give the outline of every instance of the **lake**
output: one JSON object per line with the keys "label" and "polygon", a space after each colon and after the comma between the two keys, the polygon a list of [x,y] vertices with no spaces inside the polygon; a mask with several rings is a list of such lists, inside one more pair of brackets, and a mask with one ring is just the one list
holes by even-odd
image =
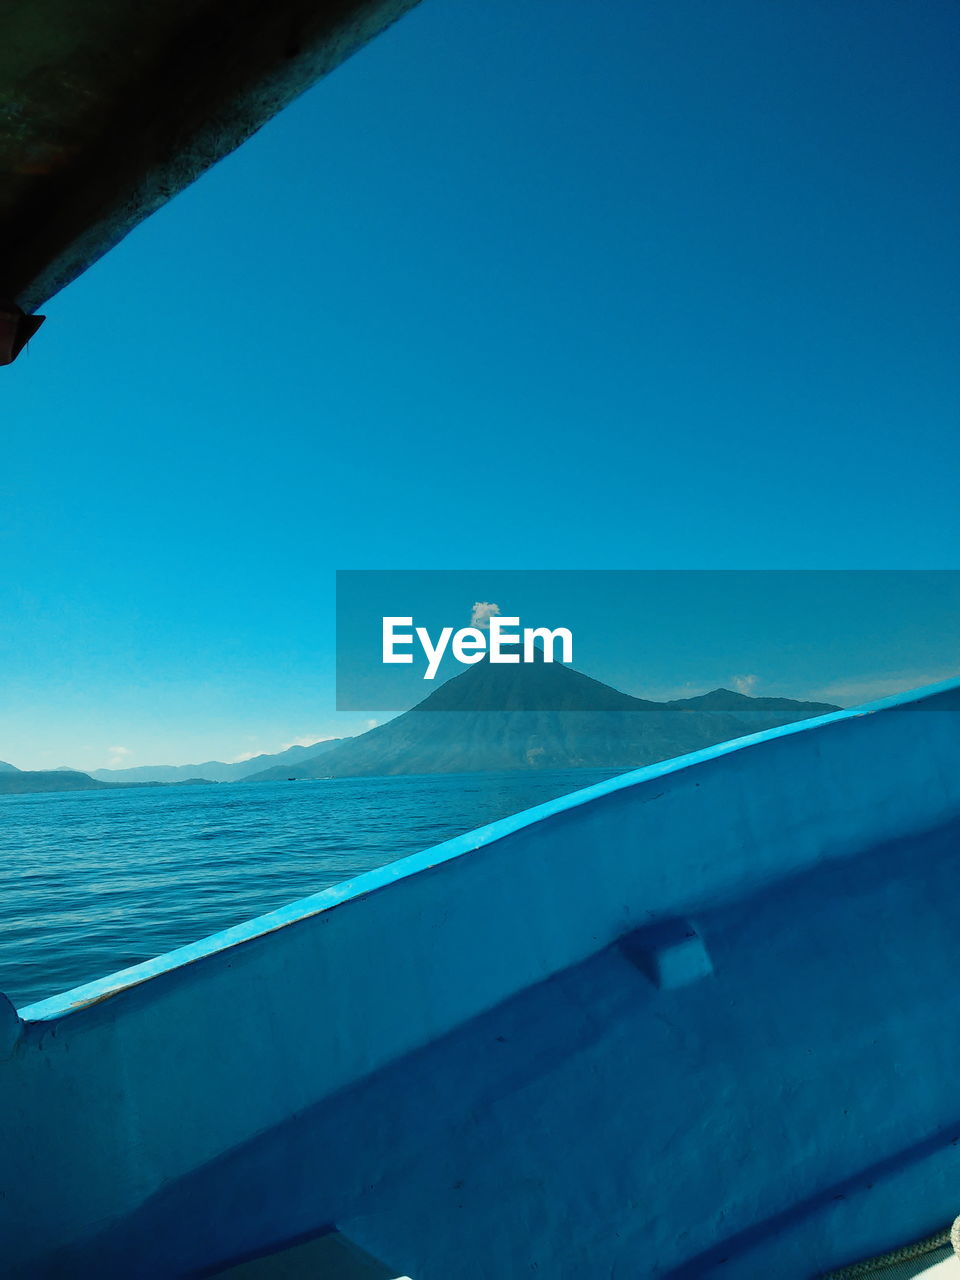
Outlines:
{"label": "lake", "polygon": [[137,787],[103,791],[0,796],[0,900],[5,914],[0,936],[0,988],[18,1008],[150,958],[457,835],[611,776],[609,770],[564,770],[285,782]]}

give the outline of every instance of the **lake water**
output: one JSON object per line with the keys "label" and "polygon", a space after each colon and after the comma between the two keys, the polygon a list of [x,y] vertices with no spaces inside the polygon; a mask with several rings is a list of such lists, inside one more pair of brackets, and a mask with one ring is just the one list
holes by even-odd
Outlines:
{"label": "lake water", "polygon": [[528,773],[517,772],[316,781],[157,787],[0,797],[0,989],[19,1007],[165,952],[482,825],[611,776],[609,769]]}

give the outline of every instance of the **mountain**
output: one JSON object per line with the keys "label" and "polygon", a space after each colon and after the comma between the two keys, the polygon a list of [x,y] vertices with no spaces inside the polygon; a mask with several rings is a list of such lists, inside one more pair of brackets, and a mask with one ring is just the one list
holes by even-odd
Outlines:
{"label": "mountain", "polygon": [[448,681],[410,711],[293,768],[275,767],[250,776],[246,781],[524,769],[603,768],[624,770],[663,760],[761,729],[838,709],[828,704],[795,702],[789,699],[756,699],[721,689],[697,698],[665,703],[636,698],[559,663],[492,664],[485,659]]}
{"label": "mountain", "polygon": [[0,770],[0,794],[20,794],[46,792],[95,790],[109,789],[109,784],[99,781],[84,773],[60,769],[47,771],[21,771],[11,767],[5,770]]}
{"label": "mountain", "polygon": [[204,781],[225,782],[236,781],[275,765],[284,767],[317,757],[346,739],[331,739],[306,746],[294,746],[276,754],[262,754],[241,762],[210,761],[202,764],[138,766],[118,769],[98,769],[90,772],[92,777],[102,782],[132,785]]}
{"label": "mountain", "polygon": [[705,694],[689,698],[672,700],[664,704],[669,707],[696,710],[721,711],[736,714],[754,715],[759,712],[785,713],[789,721],[800,718],[810,718],[840,709],[831,704],[817,702],[801,701],[778,697],[754,697],[723,688],[719,688]]}
{"label": "mountain", "polygon": [[6,762],[0,761],[0,774],[7,773],[15,773],[20,772],[17,767]]}

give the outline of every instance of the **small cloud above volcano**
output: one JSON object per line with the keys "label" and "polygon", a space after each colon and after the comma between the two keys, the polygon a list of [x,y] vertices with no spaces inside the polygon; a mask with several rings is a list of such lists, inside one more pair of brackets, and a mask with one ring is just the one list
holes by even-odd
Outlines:
{"label": "small cloud above volcano", "polygon": [[500,606],[492,602],[481,601],[474,603],[471,618],[470,626],[479,629],[489,629],[489,621],[492,616],[501,614]]}

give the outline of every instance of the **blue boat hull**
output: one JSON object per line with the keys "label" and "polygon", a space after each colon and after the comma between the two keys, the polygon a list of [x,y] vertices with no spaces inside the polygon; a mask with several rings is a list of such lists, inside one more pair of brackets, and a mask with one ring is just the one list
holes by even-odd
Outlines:
{"label": "blue boat hull", "polygon": [[202,1274],[335,1231],[395,1274],[419,1280],[508,1280],[513,1277],[807,1277],[938,1229],[960,1211],[960,1101],[954,1082],[960,1031],[958,895],[960,852],[960,683],[774,730],[615,779],[378,870],[262,919],[2,1019],[0,1215],[6,1275],[168,1277]]}

